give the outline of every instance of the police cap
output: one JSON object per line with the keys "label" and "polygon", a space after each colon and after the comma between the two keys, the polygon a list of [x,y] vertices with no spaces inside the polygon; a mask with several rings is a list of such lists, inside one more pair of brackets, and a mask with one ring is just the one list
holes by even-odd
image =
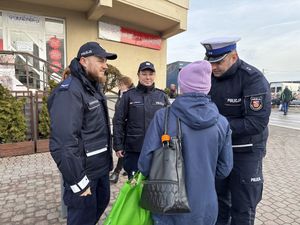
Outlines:
{"label": "police cap", "polygon": [[117,58],[117,55],[114,53],[109,53],[103,48],[102,48],[98,42],[88,42],[81,46],[78,52],[77,57],[79,59],[82,57],[95,56],[108,59],[111,60],[113,60]]}
{"label": "police cap", "polygon": [[206,51],[205,56],[206,54],[205,60],[207,60],[212,63],[221,61],[223,59],[227,56],[227,54],[236,49],[236,42],[237,42],[242,38],[236,37],[219,37],[217,38],[213,38],[202,41],[201,40],[201,44],[205,47]]}
{"label": "police cap", "polygon": [[145,70],[150,70],[154,72],[155,72],[155,69],[154,64],[149,61],[144,61],[146,62],[143,62],[139,65],[138,72]]}

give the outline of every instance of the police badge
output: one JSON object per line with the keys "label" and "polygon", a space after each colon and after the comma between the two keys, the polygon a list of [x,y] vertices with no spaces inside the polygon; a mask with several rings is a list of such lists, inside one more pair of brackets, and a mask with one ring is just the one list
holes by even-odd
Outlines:
{"label": "police badge", "polygon": [[250,109],[254,111],[258,111],[262,109],[263,106],[262,99],[264,97],[260,96],[255,96],[257,97],[250,97]]}

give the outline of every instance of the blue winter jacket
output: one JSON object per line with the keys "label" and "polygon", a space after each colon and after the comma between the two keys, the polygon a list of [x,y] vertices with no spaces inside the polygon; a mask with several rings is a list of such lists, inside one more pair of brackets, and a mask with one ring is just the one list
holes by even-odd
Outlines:
{"label": "blue winter jacket", "polygon": [[51,94],[48,100],[48,108],[51,121],[50,152],[59,169],[63,176],[65,189],[71,190],[78,195],[84,192],[89,186],[91,180],[97,179],[102,176],[107,175],[112,167],[111,139],[107,104],[105,95],[101,91],[99,83],[90,81],[77,59],[73,59],[70,65],[71,75],[58,86]]}
{"label": "blue winter jacket", "polygon": [[[152,214],[156,225],[214,225],[217,219],[218,209],[217,197],[215,189],[215,178],[224,178],[229,175],[233,165],[233,158],[231,140],[231,131],[227,120],[219,113],[215,104],[211,101],[209,96],[198,93],[188,93],[181,96],[177,97],[171,106],[169,118],[169,128],[168,133],[172,136],[176,136],[176,117],[180,118],[182,122],[183,142],[183,154],[185,166],[186,184],[188,198],[191,209],[191,213],[172,215],[162,215]],[[161,146],[161,136],[163,133],[163,129],[165,109],[157,111],[147,131],[138,164],[140,171],[146,176],[149,174],[152,158],[153,151]]]}

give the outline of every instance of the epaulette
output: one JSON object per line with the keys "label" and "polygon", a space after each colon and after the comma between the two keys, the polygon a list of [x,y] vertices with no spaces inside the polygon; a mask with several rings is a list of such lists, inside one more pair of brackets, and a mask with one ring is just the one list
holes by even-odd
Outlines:
{"label": "epaulette", "polygon": [[135,88],[131,88],[127,90],[122,93],[124,94],[131,91],[135,90]]}
{"label": "epaulette", "polygon": [[67,90],[69,87],[72,81],[73,77],[71,76],[70,76],[62,82],[59,88],[61,90]]}
{"label": "epaulette", "polygon": [[248,64],[244,62],[240,67],[240,68],[250,75],[260,73],[258,74],[262,73],[256,68],[252,66],[251,66]]}
{"label": "epaulette", "polygon": [[164,90],[157,88],[154,89],[162,92],[165,94],[167,94]]}

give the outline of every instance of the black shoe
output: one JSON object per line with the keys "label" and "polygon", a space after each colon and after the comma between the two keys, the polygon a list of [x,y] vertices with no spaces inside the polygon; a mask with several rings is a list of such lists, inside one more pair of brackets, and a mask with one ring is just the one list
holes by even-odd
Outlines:
{"label": "black shoe", "polygon": [[119,178],[119,173],[113,172],[110,176],[109,180],[110,178],[110,182],[115,183],[117,183]]}

